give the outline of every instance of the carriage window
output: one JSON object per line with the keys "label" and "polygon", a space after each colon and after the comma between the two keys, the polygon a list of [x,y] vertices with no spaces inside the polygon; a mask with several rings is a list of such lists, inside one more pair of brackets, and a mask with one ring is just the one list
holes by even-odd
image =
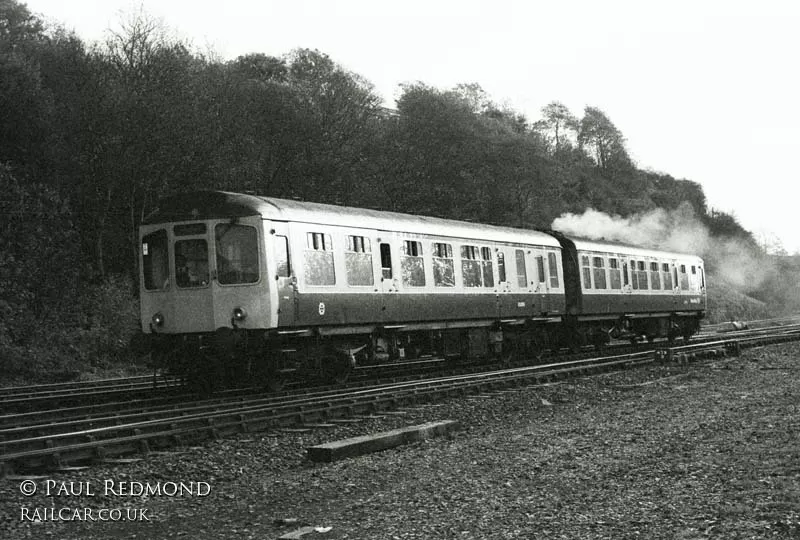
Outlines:
{"label": "carriage window", "polygon": [[497,255],[498,273],[498,282],[503,283],[507,281],[506,270],[505,265],[504,254],[502,251],[498,251]]}
{"label": "carriage window", "polygon": [[619,263],[618,259],[614,258],[609,258],[609,273],[610,289],[621,289],[621,280],[620,276]]}
{"label": "carriage window", "polygon": [[581,261],[583,284],[584,289],[592,289],[591,275],[592,269],[591,271],[589,256],[582,256]]}
{"label": "carriage window", "polygon": [[701,268],[699,268],[701,281],[701,288],[705,288],[707,286],[705,285],[704,270]]}
{"label": "carriage window", "polygon": [[332,251],[333,249],[331,237],[329,234],[308,232],[307,235],[307,249],[311,250],[328,251]]}
{"label": "carriage window", "polygon": [[169,284],[169,275],[168,244],[166,231],[162,229],[149,234],[143,237],[142,242],[142,256],[144,280],[144,286],[146,290],[161,290],[167,288]]}
{"label": "carriage window", "polygon": [[680,265],[680,288],[683,290],[689,290],[689,278],[686,269],[686,265]]}
{"label": "carriage window", "polygon": [[347,237],[348,244],[347,249],[348,252],[365,253],[371,253],[371,244],[369,239],[362,236],[353,236],[351,235]]}
{"label": "carriage window", "polygon": [[661,290],[661,281],[660,277],[659,266],[657,262],[650,262],[650,279],[653,290]]}
{"label": "carriage window", "polygon": [[175,266],[176,282],[179,288],[189,288],[204,287],[208,285],[209,279],[209,271],[208,248],[206,240],[200,239],[185,240],[176,241],[174,246],[175,252]]}
{"label": "carriage window", "polygon": [[347,236],[348,245],[345,254],[346,277],[348,285],[355,286],[370,286],[374,284],[373,265],[370,240],[362,236]]}
{"label": "carriage window", "polygon": [[432,259],[433,263],[434,282],[435,286],[442,287],[455,287],[454,274],[454,265],[452,245],[444,243],[433,243],[433,255]]}
{"label": "carriage window", "polygon": [[233,284],[256,283],[259,279],[258,245],[256,228],[249,226],[230,224],[218,224],[215,228],[215,245],[216,251],[217,277],[220,284]]}
{"label": "carriage window", "polygon": [[559,288],[559,280],[556,253],[548,253],[549,272],[550,278],[550,284],[551,288]]}
{"label": "carriage window", "polygon": [[333,246],[331,236],[323,233],[309,232],[307,235],[307,244],[304,253],[305,270],[304,275],[306,284],[312,286],[330,286],[335,285],[335,276]]}
{"label": "carriage window", "polygon": [[545,274],[544,257],[542,256],[536,256],[537,267],[538,279],[539,283],[544,283],[546,280]]}
{"label": "carriage window", "polygon": [[461,257],[462,275],[464,287],[482,287],[482,279],[481,264],[478,260],[478,249],[474,246],[461,246]]}
{"label": "carriage window", "polygon": [[279,277],[289,277],[291,274],[291,270],[289,260],[288,237],[276,234],[275,240],[276,275]]}
{"label": "carriage window", "polygon": [[668,263],[662,263],[661,267],[662,271],[663,286],[664,290],[671,290],[673,286],[672,283],[672,279],[670,269]]}
{"label": "carriage window", "polygon": [[382,279],[392,279],[393,275],[392,267],[391,254],[391,249],[390,244],[386,243],[380,243],[380,252],[382,272]]}
{"label": "carriage window", "polygon": [[628,286],[629,284],[629,275],[628,264],[627,262],[623,262],[623,282],[624,286]]}
{"label": "carriage window", "polygon": [[638,261],[636,267],[637,271],[636,272],[638,278],[639,290],[648,290],[648,280],[646,267],[644,261]]}
{"label": "carriage window", "polygon": [[407,241],[403,242],[403,247],[401,255],[401,269],[403,285],[411,287],[421,287],[425,285],[425,276],[422,246],[421,242],[417,241]]}
{"label": "carriage window", "polygon": [[594,278],[595,288],[600,289],[606,289],[606,272],[604,263],[604,259],[601,257],[593,257],[593,274]]}
{"label": "carriage window", "polygon": [[483,283],[484,287],[494,287],[494,280],[492,263],[491,248],[487,247],[482,247],[480,252],[481,256],[481,262]]}
{"label": "carriage window", "polygon": [[517,278],[519,289],[527,288],[528,284],[524,251],[522,250],[515,250]]}

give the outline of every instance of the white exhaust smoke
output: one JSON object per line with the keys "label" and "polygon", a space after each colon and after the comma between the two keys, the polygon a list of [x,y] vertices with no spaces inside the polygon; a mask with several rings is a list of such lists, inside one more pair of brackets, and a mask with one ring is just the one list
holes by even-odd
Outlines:
{"label": "white exhaust smoke", "polygon": [[552,228],[567,234],[598,240],[622,242],[642,247],[697,254],[704,253],[708,248],[711,239],[708,230],[697,218],[690,204],[684,203],[676,209],[671,211],[659,209],[625,218],[617,215],[613,216],[593,209],[588,209],[581,215],[568,213],[553,220]]}
{"label": "white exhaust smoke", "polygon": [[582,214],[565,213],[553,221],[552,228],[569,236],[576,236],[590,239],[624,243],[642,247],[697,255],[703,257],[714,273],[742,291],[755,290],[773,270],[773,265],[769,259],[737,239],[712,237],[707,227],[700,221],[689,203],[685,203],[670,211],[659,209],[625,218],[617,215],[611,215],[589,208]]}

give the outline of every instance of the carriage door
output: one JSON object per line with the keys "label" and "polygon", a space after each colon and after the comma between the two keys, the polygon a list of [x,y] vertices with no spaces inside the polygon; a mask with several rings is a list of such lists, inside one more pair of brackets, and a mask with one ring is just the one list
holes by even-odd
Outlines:
{"label": "carriage door", "polygon": [[496,286],[497,295],[498,317],[503,317],[514,316],[518,314],[525,314],[524,306],[517,307],[517,303],[514,297],[511,293],[511,287],[508,278],[509,273],[507,267],[506,255],[502,248],[496,248],[497,281]]}
{"label": "carriage door", "polygon": [[392,233],[388,231],[380,231],[381,237],[379,240],[379,259],[381,270],[380,280],[381,288],[383,321],[387,322],[395,320],[397,316],[397,305],[399,301],[399,259],[394,252],[391,241]]}
{"label": "carriage door", "polygon": [[[276,326],[283,326],[290,325],[296,322],[298,301],[297,280],[290,258],[288,228],[286,223],[272,223],[271,227],[274,232],[271,236],[272,242],[272,249],[267,251],[274,261],[274,273],[272,277],[276,284],[278,305],[277,310],[278,321]],[[266,264],[270,267],[269,259]],[[274,308],[270,312],[275,313]]]}
{"label": "carriage door", "polygon": [[672,268],[672,272],[673,298],[673,309],[679,309],[681,304],[680,291],[681,291],[680,280],[678,272],[678,265],[676,261],[671,264]]}
{"label": "carriage door", "polygon": [[537,299],[538,308],[540,313],[545,313],[550,310],[549,291],[549,279],[546,270],[546,266],[547,266],[544,253],[540,252],[534,252],[535,268],[536,274],[535,291]]}

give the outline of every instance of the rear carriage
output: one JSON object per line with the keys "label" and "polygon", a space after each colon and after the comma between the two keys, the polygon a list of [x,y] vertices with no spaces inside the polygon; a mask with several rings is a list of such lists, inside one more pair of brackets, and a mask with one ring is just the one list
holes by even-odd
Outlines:
{"label": "rear carriage", "polygon": [[687,339],[698,330],[706,308],[705,273],[702,259],[696,256],[643,248],[607,242],[569,238],[554,232],[562,244],[566,283],[566,323],[577,330],[576,340],[582,342],[602,343],[611,338],[646,339],[683,337]]}

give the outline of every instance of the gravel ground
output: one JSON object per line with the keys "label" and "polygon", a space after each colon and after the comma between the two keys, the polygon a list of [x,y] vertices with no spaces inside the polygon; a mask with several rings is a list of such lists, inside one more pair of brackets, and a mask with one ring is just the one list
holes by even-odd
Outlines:
{"label": "gravel ground", "polygon": [[[408,414],[303,434],[254,434],[151,457],[137,463],[55,474],[36,479],[39,490],[31,498],[20,495],[20,478],[0,481],[0,538],[16,538],[275,538],[306,525],[332,528],[328,532],[307,534],[304,539],[520,538],[593,539],[800,538],[800,398],[798,384],[800,345],[791,344],[747,351],[739,358],[702,361],[691,366],[650,367],[484,397],[462,398],[410,410]],[[304,459],[307,445],[442,419],[460,420],[464,429],[450,436],[331,464],[311,464]],[[206,482],[211,492],[203,496],[127,496],[102,493],[106,481],[121,482]],[[122,517],[138,517],[125,509],[146,509],[145,519],[130,521],[31,522],[36,509],[121,509]],[[47,481],[89,483],[94,495],[72,496],[46,492]],[[297,519],[295,524],[275,524],[276,519]]]}

